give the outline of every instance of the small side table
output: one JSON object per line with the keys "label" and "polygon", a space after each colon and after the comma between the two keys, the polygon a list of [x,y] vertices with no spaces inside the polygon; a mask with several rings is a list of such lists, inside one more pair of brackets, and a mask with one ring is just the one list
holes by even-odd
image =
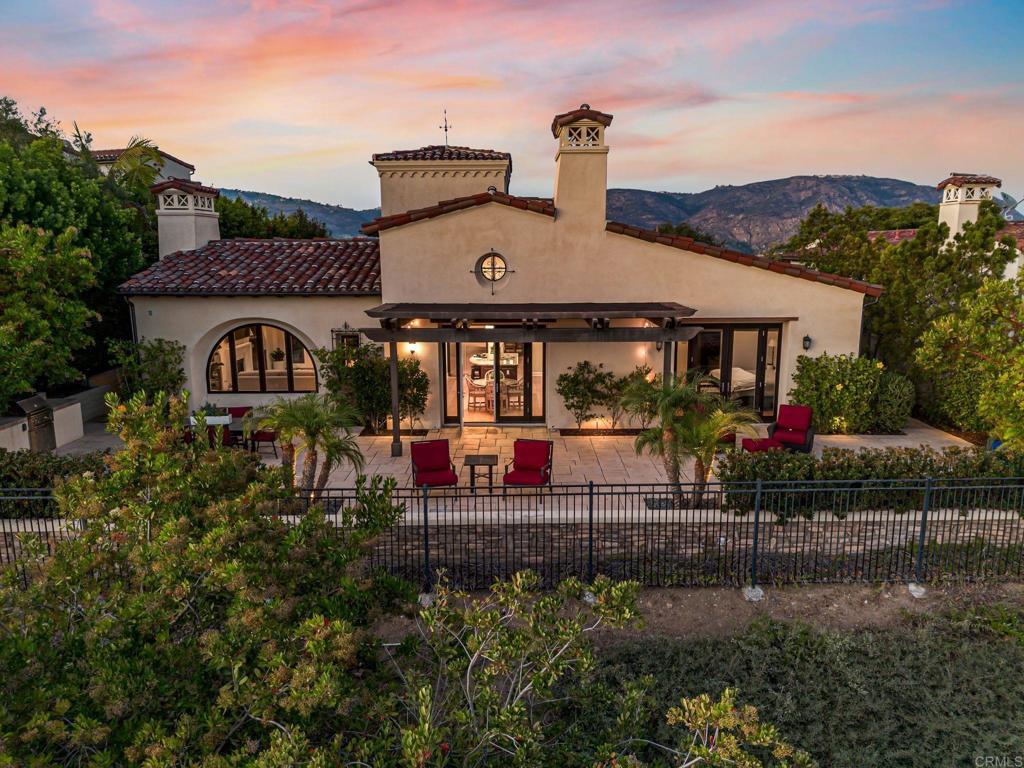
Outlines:
{"label": "small side table", "polygon": [[477,469],[486,467],[487,471],[488,491],[493,490],[493,479],[494,469],[497,465],[499,457],[495,454],[481,454],[479,455],[466,455],[464,461],[464,466],[469,469],[470,488],[472,493],[476,494],[476,489]]}

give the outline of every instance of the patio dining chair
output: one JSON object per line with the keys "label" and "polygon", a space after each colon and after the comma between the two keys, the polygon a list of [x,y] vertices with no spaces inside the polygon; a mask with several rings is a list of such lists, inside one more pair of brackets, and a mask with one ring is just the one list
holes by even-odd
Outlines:
{"label": "patio dining chair", "polygon": [[780,405],[776,422],[768,426],[769,438],[781,444],[785,449],[796,452],[808,453],[812,450],[814,438],[813,419],[813,412],[810,407],[801,405],[787,405]]}
{"label": "patio dining chair", "polygon": [[464,374],[464,379],[467,387],[468,405],[468,409],[487,409],[487,388],[486,384],[477,384],[468,374]]}
{"label": "patio dining chair", "polygon": [[512,487],[533,487],[552,486],[553,440],[524,439],[515,439],[513,446],[513,460],[506,465],[503,484]]}
{"label": "patio dining chair", "polygon": [[450,458],[449,440],[445,439],[417,441],[410,442],[410,451],[413,485],[417,487],[432,487],[455,486],[458,482],[458,476],[453,463]]}

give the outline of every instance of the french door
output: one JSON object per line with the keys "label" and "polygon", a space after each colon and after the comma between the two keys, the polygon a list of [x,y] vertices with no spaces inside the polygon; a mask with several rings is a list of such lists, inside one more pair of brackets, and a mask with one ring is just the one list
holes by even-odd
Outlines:
{"label": "french door", "polygon": [[444,422],[451,424],[521,423],[544,421],[544,347],[543,343],[481,342],[465,342],[452,344],[441,344],[442,378],[444,382]]}
{"label": "french door", "polygon": [[781,332],[781,326],[727,326],[719,328],[705,328],[689,343],[687,365],[689,370],[696,370],[716,381],[722,394],[752,410],[765,420],[773,419],[776,413]]}

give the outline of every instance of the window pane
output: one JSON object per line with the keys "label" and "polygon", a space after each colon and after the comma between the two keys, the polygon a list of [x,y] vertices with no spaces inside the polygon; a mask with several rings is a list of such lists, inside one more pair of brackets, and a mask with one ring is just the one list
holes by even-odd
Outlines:
{"label": "window pane", "polygon": [[731,398],[738,401],[746,408],[754,407],[758,364],[757,361],[759,330],[736,329],[733,333],[732,363],[730,373],[730,389],[729,394]]}
{"label": "window pane", "polygon": [[443,345],[445,352],[445,417],[447,421],[458,422],[458,392],[457,345],[453,343],[447,343]]}
{"label": "window pane", "polygon": [[532,342],[530,402],[532,408],[531,415],[534,420],[544,419],[544,344],[540,342]]}
{"label": "window pane", "polygon": [[215,348],[210,358],[208,372],[209,392],[232,392],[232,374],[230,358],[230,349],[228,337],[224,337]]}
{"label": "window pane", "polygon": [[289,345],[290,355],[293,371],[293,390],[301,392],[316,392],[316,378],[315,369],[311,354],[307,351],[301,341],[289,334]]}
{"label": "window pane", "polygon": [[258,326],[244,326],[233,331],[236,361],[235,373],[238,383],[238,392],[260,392],[259,363],[257,352],[257,342]]}
{"label": "window pane", "polygon": [[284,331],[270,326],[261,326],[263,335],[263,349],[266,391],[273,392],[289,391],[288,381],[286,353],[287,344]]}
{"label": "window pane", "polygon": [[768,330],[766,344],[766,358],[764,391],[762,409],[762,416],[770,419],[774,416],[776,405],[776,392],[777,368],[780,350],[780,334],[778,330]]}

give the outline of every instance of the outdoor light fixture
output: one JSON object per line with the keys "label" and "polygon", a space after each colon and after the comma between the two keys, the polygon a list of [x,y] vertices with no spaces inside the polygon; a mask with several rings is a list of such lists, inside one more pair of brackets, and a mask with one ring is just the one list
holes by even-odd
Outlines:
{"label": "outdoor light fixture", "polygon": [[811,349],[812,343],[812,338],[808,335],[804,335],[802,342],[803,348],[806,351]]}
{"label": "outdoor light fixture", "polygon": [[417,347],[417,343],[415,342],[409,342],[408,345],[408,350],[411,354],[415,354],[416,352]]}
{"label": "outdoor light fixture", "polygon": [[663,350],[663,341],[659,340],[658,342],[657,340],[655,345],[657,351],[660,352]]}

